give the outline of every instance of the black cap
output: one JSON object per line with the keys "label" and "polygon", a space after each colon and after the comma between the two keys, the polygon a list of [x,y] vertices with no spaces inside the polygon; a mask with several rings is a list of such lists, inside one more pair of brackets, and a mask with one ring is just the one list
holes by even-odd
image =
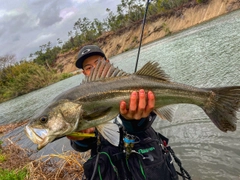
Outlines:
{"label": "black cap", "polygon": [[83,67],[83,63],[85,59],[93,55],[99,55],[105,58],[106,60],[106,57],[102,50],[97,46],[95,45],[86,45],[88,46],[83,46],[85,47],[81,48],[78,54],[76,64],[75,63],[76,67],[77,67],[82,69]]}

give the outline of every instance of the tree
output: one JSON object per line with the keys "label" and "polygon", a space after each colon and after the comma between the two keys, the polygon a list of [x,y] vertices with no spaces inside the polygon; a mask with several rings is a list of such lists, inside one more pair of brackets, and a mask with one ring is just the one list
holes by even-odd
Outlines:
{"label": "tree", "polygon": [[45,66],[49,68],[47,69],[51,69],[51,67],[55,62],[57,55],[61,50],[62,49],[58,46],[56,46],[52,48],[51,42],[49,41],[48,43],[40,46],[39,45],[40,49],[40,50],[35,52],[35,54],[34,54],[36,57],[33,61],[38,64],[40,65],[44,65]]}
{"label": "tree", "polygon": [[57,42],[58,46],[62,48],[63,41],[59,38],[57,38]]}
{"label": "tree", "polygon": [[7,54],[4,56],[0,57],[0,69],[3,69],[9,66],[14,64],[16,62],[16,58],[15,55],[11,54]]}
{"label": "tree", "polygon": [[95,18],[93,22],[93,27],[96,31],[96,35],[98,36],[102,35],[102,33],[107,29],[104,28],[104,24],[101,22],[96,18]]}

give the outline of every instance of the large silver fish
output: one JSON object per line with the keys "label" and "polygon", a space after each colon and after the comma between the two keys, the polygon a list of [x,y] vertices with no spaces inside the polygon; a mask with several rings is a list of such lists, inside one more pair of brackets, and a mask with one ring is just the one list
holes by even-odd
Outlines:
{"label": "large silver fish", "polygon": [[183,103],[194,104],[202,108],[215,125],[222,131],[236,131],[236,124],[237,120],[236,113],[240,106],[240,86],[213,88],[198,88],[182,84],[171,82],[169,77],[161,69],[156,62],[148,62],[137,72],[133,74],[129,74],[112,66],[111,64],[105,61],[99,61],[98,65],[91,72],[90,76],[85,79],[80,85],[62,93],[53,100],[48,107],[39,114],[33,117],[33,120],[26,126],[25,130],[27,135],[34,143],[38,144],[38,149],[42,148],[54,140],[65,136],[74,132],[92,127],[96,127],[103,136],[113,144],[117,146],[119,142],[118,126],[109,122],[119,114],[119,104],[121,100],[128,102],[131,92],[135,90],[143,89],[146,91],[152,90],[155,95],[156,100],[154,112],[162,119],[172,120],[171,109],[168,105]]}

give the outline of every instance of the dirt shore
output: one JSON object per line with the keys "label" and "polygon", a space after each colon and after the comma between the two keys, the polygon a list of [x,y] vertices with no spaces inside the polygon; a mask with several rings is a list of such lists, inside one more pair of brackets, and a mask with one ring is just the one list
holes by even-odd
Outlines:
{"label": "dirt shore", "polygon": [[[217,17],[231,12],[240,8],[240,0],[209,0],[208,4],[198,4],[193,2],[185,5],[180,8],[176,9],[165,14],[159,14],[153,17],[147,19],[143,38],[142,45],[158,40],[169,34],[172,34],[199,24],[210,20]],[[113,56],[124,52],[137,47],[138,48],[142,25],[142,20],[134,24],[130,27],[121,29],[114,33],[112,32],[108,32],[101,36],[94,42],[91,44],[96,44],[100,46],[103,50],[108,58]],[[75,62],[77,54],[80,49],[76,49],[76,50],[65,53],[58,56],[56,65],[57,63],[58,67],[63,67],[57,71],[60,73],[63,72],[72,72],[78,70],[75,66]]]}
{"label": "dirt shore", "polygon": [[28,121],[26,120],[27,121],[23,121],[15,123],[8,124],[2,125],[0,125],[0,138],[5,134],[15,129],[16,128],[21,126],[27,124]]}

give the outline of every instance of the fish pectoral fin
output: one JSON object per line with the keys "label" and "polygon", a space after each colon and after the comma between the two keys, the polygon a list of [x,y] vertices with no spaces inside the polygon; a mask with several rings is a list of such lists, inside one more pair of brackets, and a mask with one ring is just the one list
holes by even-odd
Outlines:
{"label": "fish pectoral fin", "polygon": [[82,116],[84,117],[82,118],[89,121],[93,120],[97,120],[95,119],[103,116],[104,116],[109,113],[112,107],[98,107],[100,108],[95,108],[94,110],[90,112],[85,112]]}
{"label": "fish pectoral fin", "polygon": [[120,133],[118,125],[111,122],[109,122],[99,125],[96,127],[100,134],[108,141],[113,145],[116,146],[118,146],[120,141]]}
{"label": "fish pectoral fin", "polygon": [[172,106],[165,106],[159,109],[155,109],[153,110],[161,119],[170,121],[171,123],[175,110],[176,109]]}

